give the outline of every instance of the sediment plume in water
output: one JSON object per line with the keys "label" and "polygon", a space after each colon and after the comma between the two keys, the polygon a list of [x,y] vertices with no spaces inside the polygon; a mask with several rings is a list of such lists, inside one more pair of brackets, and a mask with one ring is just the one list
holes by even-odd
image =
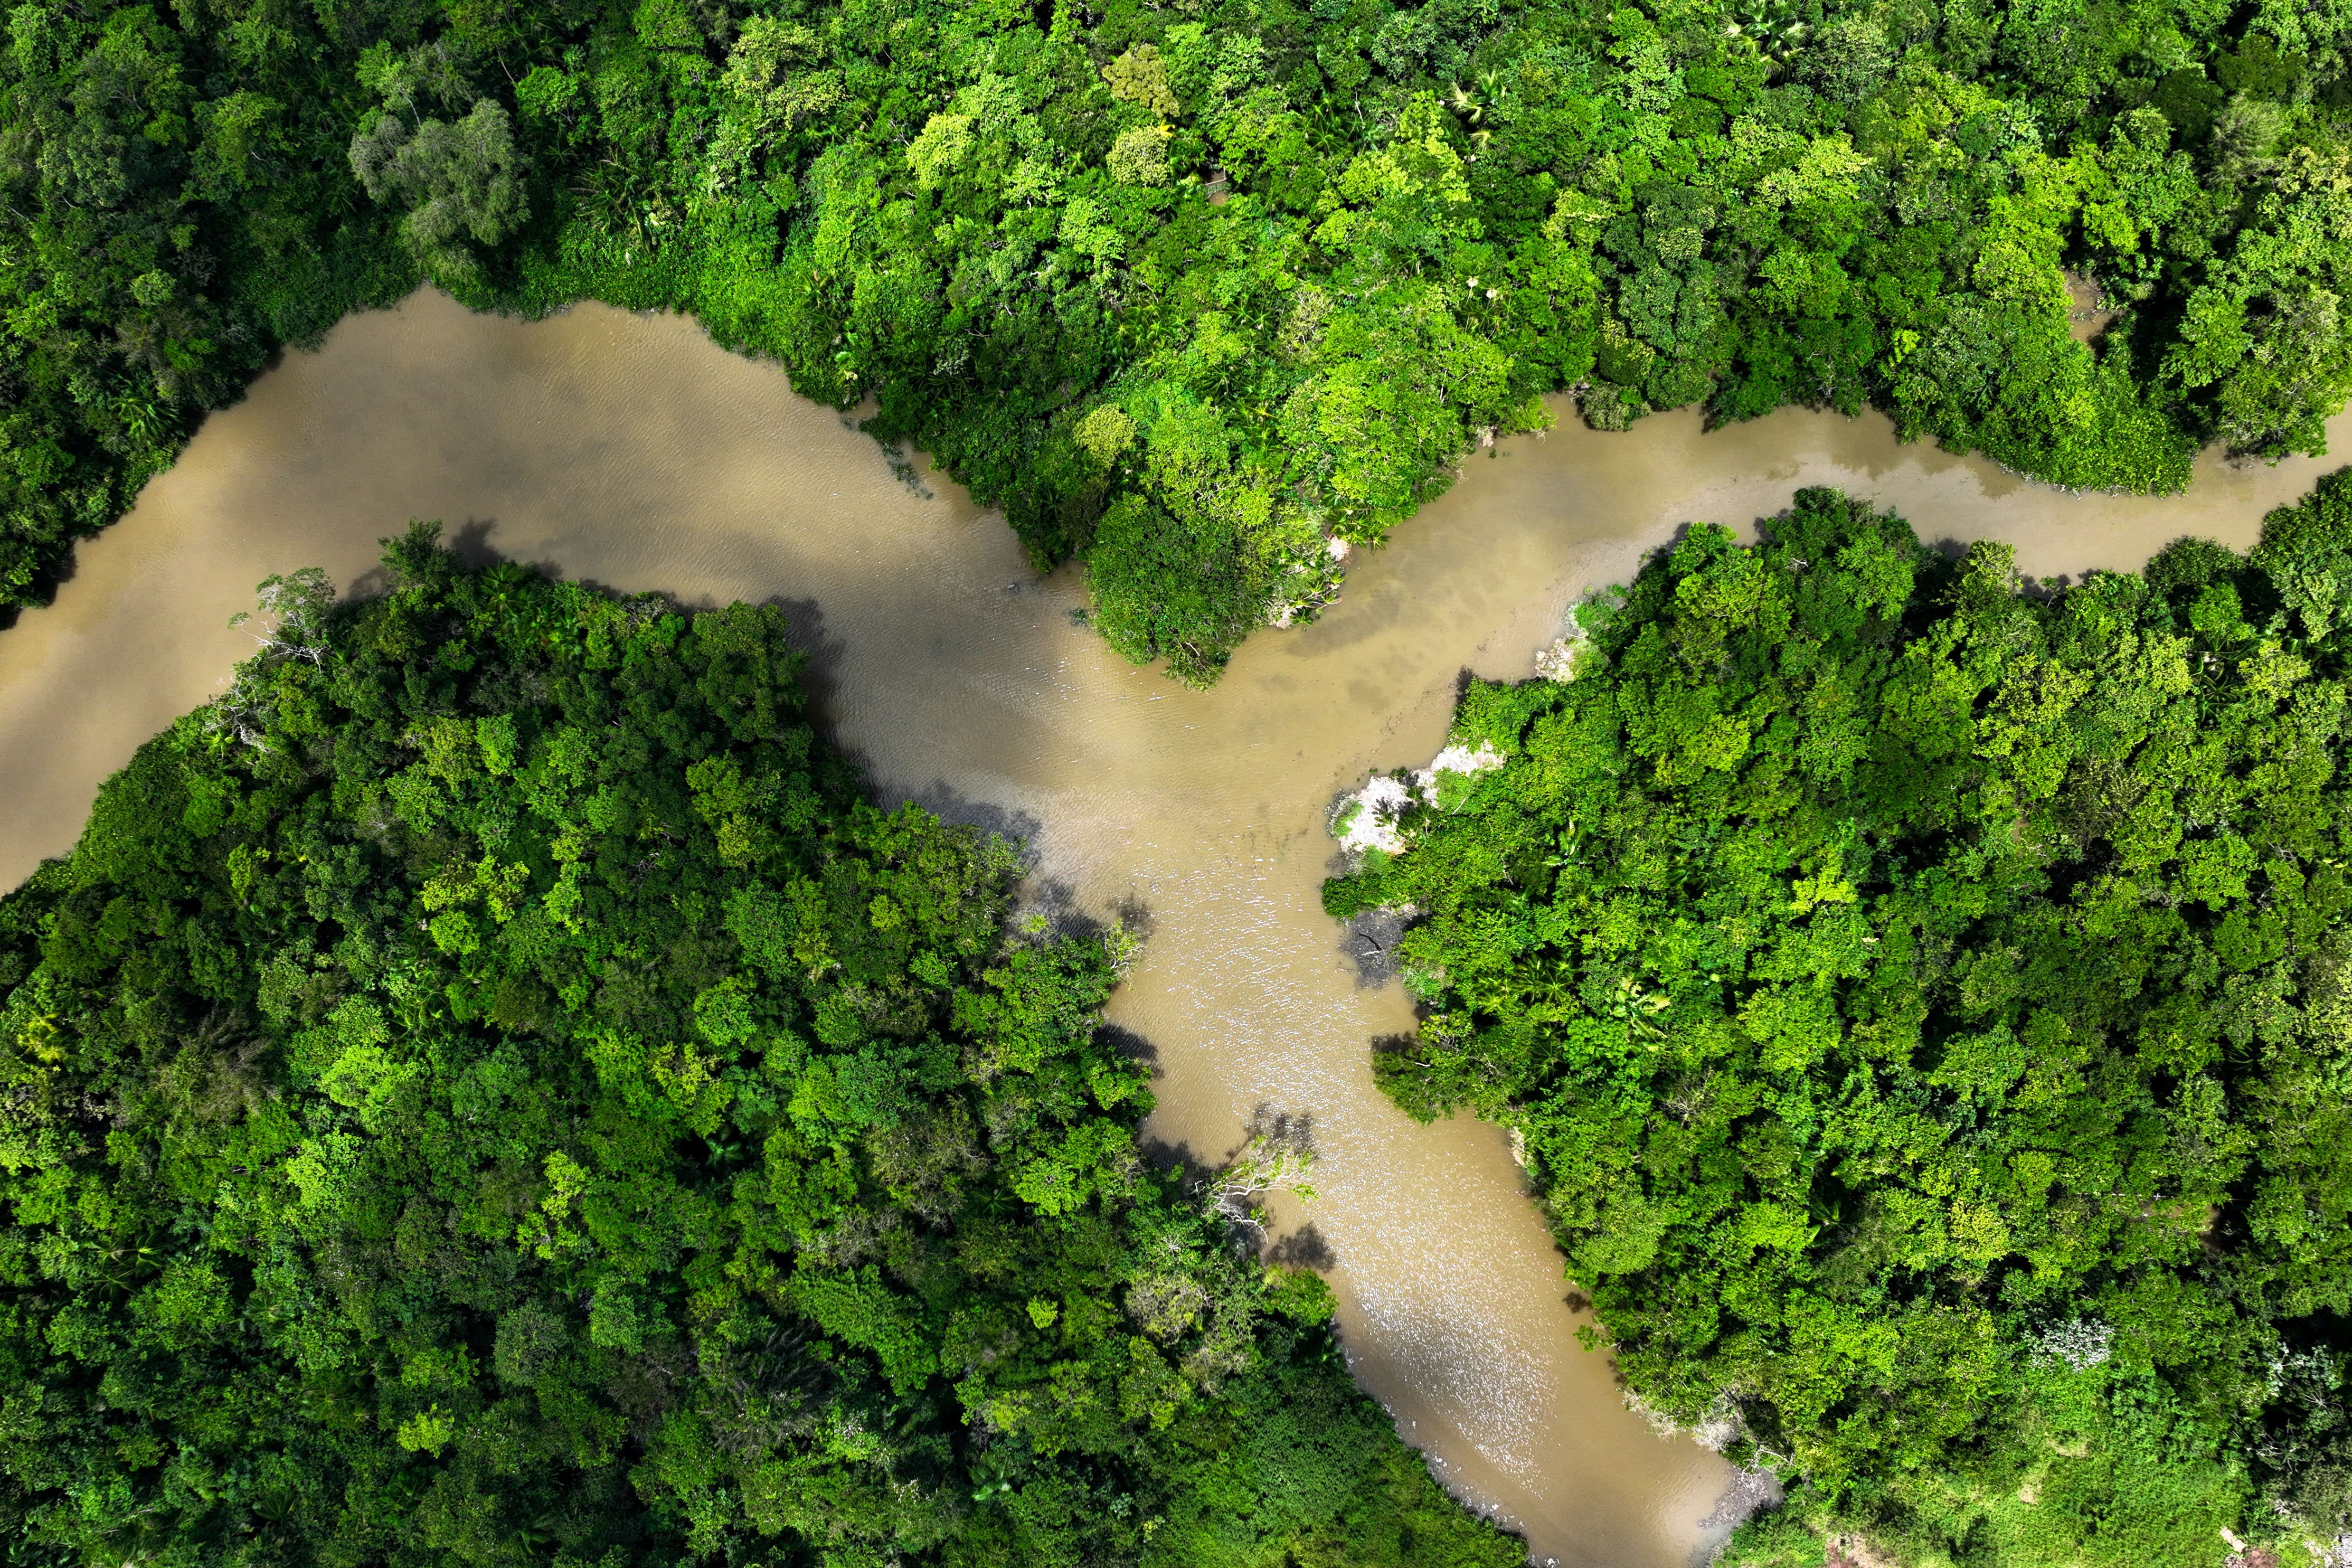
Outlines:
{"label": "sediment plume in water", "polygon": [[688,321],[585,306],[540,324],[475,316],[424,292],[398,310],[349,319],[317,354],[293,354],[205,427],[121,523],[83,546],[57,601],[0,636],[0,886],[70,847],[99,782],[153,732],[213,693],[252,643],[226,626],[264,576],[313,564],[364,592],[383,538],[415,516],[442,518],[460,543],[626,590],[662,589],[692,603],[782,599],[795,616],[830,724],[886,793],[1027,838],[1042,906],[1136,923],[1149,938],[1110,1016],[1158,1066],[1156,1135],[1208,1164],[1236,1148],[1254,1117],[1286,1116],[1315,1145],[1314,1202],[1281,1205],[1281,1248],[1329,1268],[1354,1368],[1461,1494],[1525,1530],[1537,1559],[1621,1568],[1682,1568],[1724,1533],[1747,1500],[1727,1465],[1686,1438],[1664,1440],[1622,1405],[1607,1359],[1581,1349],[1560,1264],[1499,1130],[1464,1119],[1418,1127],[1381,1099],[1368,1071],[1372,1043],[1413,1028],[1411,1002],[1385,974],[1380,932],[1345,933],[1320,912],[1332,802],[1372,770],[1424,766],[1442,748],[1459,673],[1525,677],[1576,595],[1630,574],[1642,553],[1695,518],[1747,526],[1806,484],[1834,484],[1902,510],[1927,541],[2002,538],[2040,577],[2136,565],[2184,532],[2250,544],[2267,508],[2298,496],[2329,462],[2233,469],[2209,457],[2184,498],[2072,497],[1894,437],[1885,422],[1793,411],[1709,434],[1687,413],[1602,436],[1573,424],[1472,456],[1454,489],[1353,566],[1344,597],[1313,626],[1253,637],[1216,689],[1197,693],[1120,661],[1076,621],[1084,584],[1067,571],[1039,581],[1004,525],[940,478],[892,461],[839,415],[793,396],[780,371],[724,353]]}

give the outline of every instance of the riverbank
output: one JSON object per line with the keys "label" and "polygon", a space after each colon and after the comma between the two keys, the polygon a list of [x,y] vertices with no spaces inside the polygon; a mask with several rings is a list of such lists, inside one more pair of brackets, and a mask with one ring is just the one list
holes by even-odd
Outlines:
{"label": "riverbank", "polygon": [[251,642],[225,626],[263,575],[313,563],[363,587],[380,539],[415,516],[440,517],[463,544],[626,589],[664,589],[690,600],[770,599],[782,586],[830,725],[892,795],[1026,837],[1048,900],[1097,916],[1125,909],[1149,938],[1109,1016],[1156,1064],[1154,1135],[1216,1160],[1261,1106],[1308,1121],[1318,1199],[1281,1212],[1328,1258],[1351,1364],[1456,1489],[1526,1530],[1538,1557],[1634,1568],[1680,1568],[1729,1526],[1711,1520],[1730,1472],[1695,1444],[1663,1442],[1621,1405],[1607,1362],[1580,1349],[1559,1262],[1498,1131],[1464,1119],[1417,1127],[1380,1097],[1367,1067],[1370,1042],[1413,1026],[1402,987],[1364,984],[1318,898],[1332,852],[1325,808],[1368,771],[1424,764],[1443,745],[1461,671],[1525,677],[1578,593],[1629,575],[1643,552],[1694,517],[1745,525],[1805,484],[1834,484],[1901,510],[1926,540],[2003,537],[2038,576],[2136,564],[2182,531],[2250,543],[2267,508],[2300,495],[2331,462],[2229,470],[2208,459],[2185,499],[2064,495],[1931,448],[1897,446],[1885,421],[1790,411],[1712,434],[1682,414],[1607,436],[1574,424],[1471,458],[1455,487],[1354,568],[1343,597],[1310,626],[1251,638],[1216,689],[1196,693],[1120,660],[1072,616],[1085,603],[1074,574],[1035,579],[1009,529],[926,468],[910,486],[839,415],[793,396],[780,373],[718,350],[691,321],[586,306],[539,324],[474,315],[431,293],[339,325],[318,355],[294,354],[207,426],[123,521],[87,544],[58,599],[0,637],[0,883],[69,844],[98,782],[173,715],[206,698]]}

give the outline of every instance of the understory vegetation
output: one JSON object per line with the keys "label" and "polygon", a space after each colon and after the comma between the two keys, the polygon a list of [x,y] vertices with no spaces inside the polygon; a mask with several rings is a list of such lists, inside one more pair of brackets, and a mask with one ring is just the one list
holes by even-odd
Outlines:
{"label": "understory vegetation", "polygon": [[744,605],[689,616],[654,598],[616,599],[509,565],[463,572],[422,526],[387,551],[388,595],[338,608],[315,572],[268,584],[267,644],[223,697],[154,740],[104,788],[78,848],[0,901],[0,1549],[9,1564],[325,1565],[883,1568],[887,1564],[1511,1568],[1521,1545],[1454,1506],[1345,1370],[1319,1279],[1256,1261],[1247,1197],[1294,1168],[1264,1148],[1203,1188],[1138,1158],[1148,1076],[1097,1029],[1127,939],[1013,924],[1013,847],[915,808],[879,811],[804,721],[780,613]]}
{"label": "understory vegetation", "polygon": [[1426,1013],[1416,1038],[1375,1058],[1387,1091],[1416,1116],[1465,1106],[1515,1128],[1537,1194],[1633,1394],[1793,1484],[1789,1507],[1743,1531],[1729,1562],[1812,1568],[1839,1531],[1909,1564],[2092,1565],[2342,1563],[2352,1542],[2352,933],[2347,933],[2347,698],[2352,683],[2352,475],[2271,516],[2250,554],[2184,540],[2137,574],[2097,572],[2055,593],[2021,583],[2006,546],[1979,543],[1958,560],[1922,549],[1902,520],[1830,490],[1804,490],[1751,548],[1705,524],[1650,557],[1633,584],[1587,603],[1549,679],[1469,688],[1452,740],[1479,762],[1399,792],[1391,839],[1325,891],[1332,914],[1404,909],[1413,922],[1391,951]]}
{"label": "understory vegetation", "polygon": [[[1548,418],[1540,395],[1578,387],[1583,416],[1604,428],[1681,405],[1738,420],[1789,403],[1887,410],[1900,426],[2070,487],[2177,488],[2200,440],[2265,456],[2316,449],[2352,379],[2342,300],[2352,292],[2352,9],[2179,0],[1654,0],[1650,5],[1502,0],[636,0],[25,1],[0,47],[0,606],[38,603],[65,567],[71,540],[103,527],[274,352],[430,277],[474,305],[540,312],[583,298],[693,311],[725,345],[777,359],[803,394],[845,407],[871,397],[878,437],[919,443],[1011,521],[1038,563],[1087,562],[1101,631],[1120,652],[1206,682],[1252,626],[1309,616],[1337,590],[1339,542],[1373,543],[1439,489],[1465,450]],[[2094,349],[2070,336],[2066,266],[2092,272],[2124,315]]]}

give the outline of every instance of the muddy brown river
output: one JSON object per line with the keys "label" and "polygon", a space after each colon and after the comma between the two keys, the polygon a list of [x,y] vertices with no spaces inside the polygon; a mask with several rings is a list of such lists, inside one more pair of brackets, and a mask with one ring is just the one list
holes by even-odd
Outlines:
{"label": "muddy brown river", "polygon": [[1692,415],[1655,417],[1612,437],[1574,424],[1474,457],[1456,488],[1356,566],[1341,601],[1311,627],[1254,637],[1218,689],[1199,694],[1121,662],[1074,620],[1084,587],[1070,572],[1038,581],[1003,521],[936,477],[910,485],[841,416],[795,397],[780,372],[720,352],[689,321],[588,306],[536,325],[475,315],[424,292],[396,310],[346,320],[316,354],[293,354],[204,430],[122,522],[87,544],[56,601],[0,635],[0,887],[70,846],[98,784],[146,737],[215,691],[251,642],[225,626],[264,575],[313,564],[363,588],[382,538],[417,516],[441,518],[464,542],[572,576],[701,602],[781,599],[794,607],[834,728],[886,793],[1029,840],[1043,897],[1096,915],[1136,910],[1149,938],[1110,1014],[1157,1057],[1157,1135],[1214,1162],[1260,1110],[1309,1119],[1318,1197],[1281,1211],[1325,1247],[1352,1366],[1458,1493],[1525,1532],[1537,1559],[1602,1568],[1685,1568],[1725,1533],[1729,1468],[1687,1439],[1661,1437],[1622,1405],[1607,1357],[1580,1349],[1562,1269],[1498,1131],[1466,1119],[1418,1127],[1376,1093],[1367,1047],[1413,1024],[1401,987],[1367,983],[1317,896],[1332,853],[1325,810],[1368,769],[1424,763],[1441,745],[1458,672],[1524,677],[1576,594],[1630,574],[1642,552],[1691,518],[1748,524],[1804,484],[1832,483],[1897,507],[1927,539],[2004,538],[2035,575],[2133,566],[2183,532],[2251,543],[2265,509],[2298,496],[2330,462],[2231,469],[2209,458],[2185,498],[2072,497],[1893,437],[1887,424],[1795,411],[1707,435]]}

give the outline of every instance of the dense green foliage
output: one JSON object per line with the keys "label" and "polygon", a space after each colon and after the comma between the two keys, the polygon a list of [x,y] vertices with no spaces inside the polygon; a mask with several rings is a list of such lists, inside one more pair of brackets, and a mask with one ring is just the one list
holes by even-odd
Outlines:
{"label": "dense green foliage", "polygon": [[1144,1167],[1133,1145],[1147,1076],[1097,1032],[1125,939],[1007,928],[1016,863],[1010,847],[911,807],[877,811],[804,723],[779,614],[743,606],[690,616],[503,567],[466,574],[420,531],[389,552],[389,597],[332,610],[315,574],[269,585],[278,625],[229,694],[152,742],[104,790],[79,847],[0,905],[0,1559],[25,1564],[1513,1564],[1519,1546],[1453,1506],[1349,1377],[1328,1334],[1329,1296],[1313,1274],[1262,1268],[1226,1221],[1283,1162],[1267,1158],[1204,1191]]}
{"label": "dense green foliage", "polygon": [[[1735,419],[1791,402],[1887,409],[1901,424],[2069,486],[2177,487],[2197,438],[2266,454],[2311,449],[2352,383],[2352,343],[2338,302],[2352,293],[2352,8],[2177,0],[1658,0],[1647,6],[1496,0],[1100,0],[637,1],[520,0],[30,0],[9,10],[0,84],[0,604],[34,603],[74,536],[100,527],[270,352],[430,274],[473,303],[540,310],[584,296],[694,310],[727,345],[776,357],[803,393],[844,405],[876,397],[879,435],[918,441],[1012,521],[1040,563],[1084,556],[1114,646],[1204,681],[1253,625],[1313,613],[1335,584],[1329,541],[1374,542],[1447,481],[1448,464],[1482,439],[1547,418],[1538,395],[1575,385],[1596,425],[1694,402]],[[2095,353],[2071,338],[2062,264],[2093,269],[2128,311]]]}
{"label": "dense green foliage", "polygon": [[1580,615],[1587,636],[1569,680],[1475,686],[1458,710],[1456,742],[1504,757],[1404,806],[1403,847],[1327,885],[1332,912],[1412,905],[1419,920],[1394,949],[1427,1014],[1415,1043],[1377,1060],[1386,1088],[1418,1115],[1466,1105],[1517,1128],[1542,1202],[1632,1389],[1653,1407],[1804,1479],[1794,1511],[1751,1532],[1755,1563],[1821,1563],[1821,1542],[1797,1527],[1835,1516],[1932,1561],[2126,1564],[2217,1563],[2224,1526],[2289,1552],[2352,1531],[2352,1433],[2343,1422],[2352,1282],[2352,884],[2347,877],[2347,692],[2352,692],[2352,476],[2337,476],[2301,506],[2273,513],[2251,555],[2183,541],[2137,575],[2100,573],[2047,597],[2021,591],[2006,546],[1978,544],[1958,562],[1921,550],[1902,521],[1829,491],[1803,491],[1753,549],[1700,525]]}

